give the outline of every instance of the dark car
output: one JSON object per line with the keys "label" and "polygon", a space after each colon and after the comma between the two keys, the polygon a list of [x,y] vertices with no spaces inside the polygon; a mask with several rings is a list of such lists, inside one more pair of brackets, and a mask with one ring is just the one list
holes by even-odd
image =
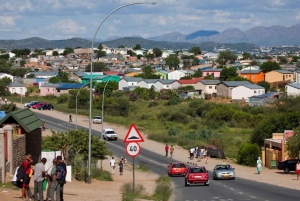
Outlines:
{"label": "dark car", "polygon": [[55,107],[51,104],[44,104],[40,105],[37,109],[42,110],[53,110],[54,108]]}
{"label": "dark car", "polygon": [[277,167],[278,170],[283,170],[285,174],[286,173],[289,173],[289,171],[295,171],[296,169],[296,165],[299,160],[300,159],[288,159],[290,160],[286,160],[282,162],[278,162]]}

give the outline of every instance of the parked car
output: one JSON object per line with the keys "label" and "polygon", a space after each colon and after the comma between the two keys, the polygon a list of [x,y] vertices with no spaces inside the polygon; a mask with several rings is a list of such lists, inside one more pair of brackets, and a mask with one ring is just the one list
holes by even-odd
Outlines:
{"label": "parked car", "polygon": [[296,169],[296,165],[299,160],[300,159],[288,159],[290,160],[286,160],[282,162],[278,162],[277,167],[278,170],[283,170],[285,174],[286,173],[289,173],[289,171],[295,171]]}
{"label": "parked car", "polygon": [[102,120],[101,116],[95,116],[93,119],[93,123],[96,124],[102,124]]}
{"label": "parked car", "polygon": [[179,175],[181,176],[185,176],[185,175],[187,168],[185,164],[183,163],[179,163],[173,162],[175,163],[171,163],[168,167],[168,168],[167,172],[169,176]]}
{"label": "parked car", "polygon": [[35,104],[31,106],[32,109],[36,109],[41,106],[45,104],[48,104],[46,103],[37,103],[39,104]]}
{"label": "parked car", "polygon": [[42,110],[53,110],[54,108],[55,107],[51,104],[44,104],[40,105],[37,109]]}
{"label": "parked car", "polygon": [[209,177],[208,172],[204,166],[190,166],[187,170],[185,176],[185,186],[188,186],[192,184],[197,184],[202,183],[206,186],[209,186]]}
{"label": "parked car", "polygon": [[217,164],[213,170],[213,179],[217,180],[218,179],[230,179],[234,180],[235,178],[235,168],[232,168],[230,164]]}
{"label": "parked car", "polygon": [[111,128],[107,128],[103,130],[102,135],[103,139],[108,140],[117,140],[117,136],[116,132],[112,129]]}
{"label": "parked car", "polygon": [[40,103],[39,101],[32,101],[28,103],[23,104],[25,105],[24,106],[29,108],[33,106],[32,105]]}

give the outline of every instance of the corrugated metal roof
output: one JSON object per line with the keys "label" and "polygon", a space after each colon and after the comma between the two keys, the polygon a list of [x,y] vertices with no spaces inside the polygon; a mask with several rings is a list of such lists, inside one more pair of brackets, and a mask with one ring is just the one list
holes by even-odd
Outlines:
{"label": "corrugated metal roof", "polygon": [[286,70],[274,70],[276,71],[283,74],[292,74],[293,72]]}
{"label": "corrugated metal roof", "polygon": [[258,74],[263,71],[260,70],[243,70],[239,73],[244,74]]}
{"label": "corrugated metal roof", "polygon": [[221,82],[218,80],[201,80],[200,82],[206,85],[216,85]]}
{"label": "corrugated metal roof", "polygon": [[29,109],[28,108],[24,109],[21,109],[8,113],[0,122],[1,127],[4,123],[7,124],[11,124],[16,122],[22,126],[27,132],[30,132],[42,126],[43,122]]}
{"label": "corrugated metal roof", "polygon": [[218,84],[224,83],[223,84],[229,87],[233,87],[240,86],[250,85],[253,84],[247,81],[223,81]]}
{"label": "corrugated metal roof", "polygon": [[300,89],[300,83],[290,83],[292,84],[289,84],[287,85],[295,88]]}
{"label": "corrugated metal roof", "polygon": [[224,69],[218,68],[215,69],[211,68],[213,69],[208,69],[201,71],[204,72],[220,72]]}
{"label": "corrugated metal roof", "polygon": [[244,85],[244,87],[246,87],[250,89],[264,89],[264,87],[254,84],[249,84],[251,85]]}
{"label": "corrugated metal roof", "polygon": [[11,83],[7,86],[10,87],[23,87],[23,84],[19,83]]}
{"label": "corrugated metal roof", "polygon": [[264,98],[271,97],[275,95],[278,95],[278,92],[268,92],[268,93],[255,96],[249,97],[252,98],[262,98],[263,99]]}
{"label": "corrugated metal roof", "polygon": [[78,89],[85,85],[86,84],[78,83],[68,83],[64,84],[61,84],[55,88],[58,90],[62,90],[73,89]]}
{"label": "corrugated metal roof", "polygon": [[174,82],[178,80],[158,80],[158,82],[161,82],[163,84],[172,84]]}
{"label": "corrugated metal roof", "polygon": [[145,82],[148,83],[154,83],[160,80],[158,79],[142,79],[144,80],[140,80]]}
{"label": "corrugated metal roof", "polygon": [[124,77],[122,78],[128,82],[138,82],[144,79],[141,78],[139,77]]}

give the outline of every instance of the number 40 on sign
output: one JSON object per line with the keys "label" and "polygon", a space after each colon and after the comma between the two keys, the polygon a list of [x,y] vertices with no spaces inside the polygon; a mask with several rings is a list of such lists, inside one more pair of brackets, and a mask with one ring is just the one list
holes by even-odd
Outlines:
{"label": "number 40 on sign", "polygon": [[140,150],[140,146],[139,144],[135,142],[130,142],[132,143],[128,143],[126,147],[126,151],[129,156],[133,157],[137,156],[140,152],[141,148]]}

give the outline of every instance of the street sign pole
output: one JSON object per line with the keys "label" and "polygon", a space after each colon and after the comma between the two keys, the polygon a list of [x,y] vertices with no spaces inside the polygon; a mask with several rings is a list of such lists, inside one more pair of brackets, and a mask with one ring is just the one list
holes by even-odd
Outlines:
{"label": "street sign pole", "polygon": [[133,193],[135,190],[135,157],[133,157]]}

